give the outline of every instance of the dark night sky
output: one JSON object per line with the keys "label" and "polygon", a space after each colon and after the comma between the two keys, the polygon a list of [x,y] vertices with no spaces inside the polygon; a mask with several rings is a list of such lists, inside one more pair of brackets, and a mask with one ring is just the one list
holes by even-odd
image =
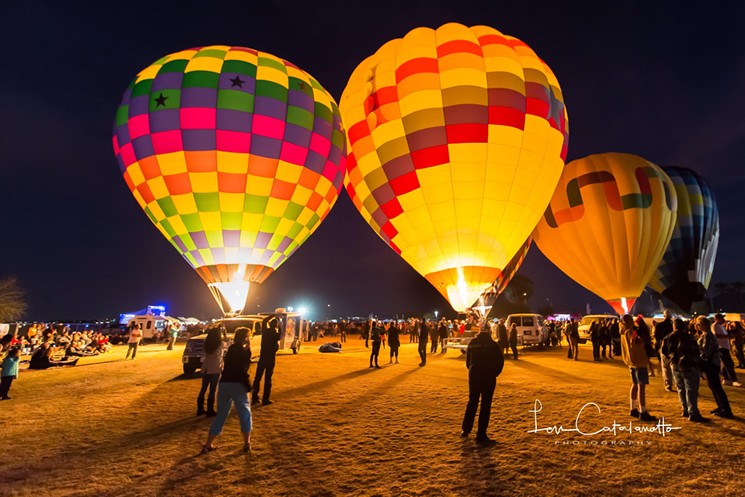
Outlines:
{"label": "dark night sky", "polygon": [[[745,39],[743,2],[714,0],[665,2],[561,2],[430,0],[423,2],[304,1],[52,2],[30,0],[5,3],[0,14],[0,39],[4,47],[0,83],[0,276],[16,276],[27,294],[30,319],[104,318],[153,303],[167,303],[170,315],[215,316],[219,311],[204,283],[143,215],[122,179],[111,148],[112,121],[122,94],[136,73],[163,55],[193,46],[220,44],[248,46],[288,59],[313,75],[338,99],[355,65],[384,43],[419,26],[436,27],[451,20],[468,25],[486,24],[525,41],[550,65],[562,85],[570,123],[569,160],[607,151],[636,153],[662,166],[675,165],[696,169],[708,179],[719,200],[722,233],[714,281],[745,280],[741,197],[745,189]],[[318,231],[262,286],[253,286],[247,311],[304,303],[316,311],[313,317],[447,310],[447,302],[373,233],[344,193]],[[555,269],[534,246],[520,272],[535,281],[534,309],[550,301],[557,307],[581,311],[588,301],[596,311],[611,309]]]}

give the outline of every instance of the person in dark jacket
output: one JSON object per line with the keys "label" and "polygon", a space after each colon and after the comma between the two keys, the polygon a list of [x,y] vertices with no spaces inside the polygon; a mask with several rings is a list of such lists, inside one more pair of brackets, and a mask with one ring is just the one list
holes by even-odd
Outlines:
{"label": "person in dark jacket", "polygon": [[389,364],[393,363],[393,360],[395,356],[395,363],[398,364],[399,362],[398,357],[398,353],[400,345],[400,340],[398,324],[394,321],[391,321],[389,326],[388,333],[388,339],[390,350],[390,359]]}
{"label": "person in dark jacket", "polygon": [[590,338],[593,350],[593,361],[600,361],[600,342],[601,340],[599,328],[597,321],[593,321],[590,326],[589,330]]}
{"label": "person in dark jacket", "polygon": [[253,383],[252,404],[259,404],[259,394],[262,377],[265,375],[263,396],[262,401],[262,405],[268,405],[273,403],[270,399],[273,373],[276,363],[276,353],[279,348],[279,343],[280,335],[278,318],[275,316],[268,316],[262,322],[261,343],[260,354]]}
{"label": "person in dark jacket", "polygon": [[665,338],[673,332],[673,327],[672,314],[670,310],[665,310],[664,313],[665,319],[656,325],[654,329],[655,347],[657,355],[660,359],[661,369],[665,387],[667,391],[673,392],[673,383],[674,381],[672,367],[670,363],[661,352],[661,347]]}
{"label": "person in dark jacket", "polygon": [[419,343],[418,350],[421,360],[419,366],[426,366],[427,346],[429,332],[429,328],[424,317],[422,317],[419,323]]}
{"label": "person in dark jacket", "polygon": [[682,407],[682,415],[693,422],[702,422],[706,420],[701,416],[697,403],[700,380],[699,357],[699,349],[694,337],[688,331],[686,324],[680,319],[676,319],[674,323],[674,331],[663,338],[660,349],[661,359],[670,365],[678,393],[680,403]]}
{"label": "person in dark jacket", "polygon": [[513,323],[509,332],[509,344],[512,351],[514,360],[518,360],[518,352],[517,347],[518,343],[517,332],[517,327],[515,323]]}
{"label": "person in dark jacket", "polygon": [[449,333],[447,324],[444,318],[440,320],[438,331],[439,339],[440,343],[441,353],[445,354],[447,350],[446,345],[448,338]]}
{"label": "person in dark jacket", "polygon": [[217,449],[212,443],[221,432],[234,402],[244,440],[243,452],[250,452],[250,437],[252,426],[252,418],[248,395],[251,390],[251,385],[248,372],[251,359],[250,344],[248,340],[248,328],[244,327],[236,328],[233,344],[228,348],[224,361],[224,366],[219,384],[217,403],[217,415],[211,424],[206,442],[200,453],[204,454]]}
{"label": "person in dark jacket", "polygon": [[482,445],[492,445],[496,443],[488,437],[486,432],[489,424],[491,406],[497,378],[502,371],[504,364],[504,358],[501,347],[492,339],[489,328],[485,326],[477,336],[468,344],[466,352],[466,365],[468,369],[469,393],[469,398],[463,419],[461,437],[467,437],[472,430],[475,419],[475,413],[481,401],[477,431],[476,442]]}
{"label": "person in dark jacket", "polygon": [[375,368],[380,369],[378,362],[378,358],[381,346],[381,342],[382,336],[385,332],[381,325],[379,321],[372,321],[372,329],[370,335],[370,339],[372,343],[372,349],[370,357],[370,363],[369,368]]}
{"label": "person in dark jacket", "polygon": [[505,354],[508,353],[509,345],[509,339],[508,332],[503,319],[500,319],[497,326],[498,340],[498,344]]}
{"label": "person in dark jacket", "polygon": [[708,385],[718,407],[710,413],[720,417],[731,419],[733,416],[727,395],[722,386],[719,374],[720,368],[720,356],[716,337],[711,329],[711,323],[705,316],[700,316],[696,319],[695,324],[698,334],[696,338],[699,349],[701,371],[705,374]]}

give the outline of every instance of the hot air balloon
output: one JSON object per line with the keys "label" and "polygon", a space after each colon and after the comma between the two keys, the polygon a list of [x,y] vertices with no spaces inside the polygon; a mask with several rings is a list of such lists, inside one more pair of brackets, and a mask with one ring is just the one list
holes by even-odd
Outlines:
{"label": "hot air balloon", "polygon": [[345,186],[357,210],[383,240],[446,297],[455,310],[465,311],[499,276],[528,237],[541,216],[563,168],[567,147],[567,115],[558,81],[548,66],[524,43],[487,26],[468,27],[458,24],[446,24],[437,29],[417,28],[403,38],[389,41],[354,70],[340,101],[340,108],[348,133],[348,159]]}
{"label": "hot air balloon", "polygon": [[140,72],[124,94],[115,118],[113,146],[124,179],[147,216],[204,280],[225,313],[240,311],[244,307],[250,283],[261,283],[290,256],[314,232],[337,200],[343,181],[346,143],[338,109],[332,97],[314,78],[291,63],[267,53],[243,47],[209,46],[180,51],[163,57]]}
{"label": "hot air balloon", "polygon": [[672,181],[660,167],[636,155],[616,153],[605,153],[578,159],[567,164],[549,206],[533,234],[533,239],[543,254],[560,269],[575,281],[607,301],[619,314],[628,313],[659,264],[670,240],[675,222],[677,205],[675,189]]}
{"label": "hot air balloon", "polygon": [[532,238],[528,238],[515,255],[503,269],[493,284],[489,287],[480,295],[478,299],[470,308],[478,308],[483,310],[484,316],[504,291],[506,289],[513,277],[521,266],[531,246]]}
{"label": "hot air balloon", "polygon": [[667,167],[663,169],[674,183],[678,201],[677,218],[671,240],[659,266],[649,282],[649,286],[675,303],[684,311],[688,312],[693,302],[703,300],[711,279],[719,240],[719,221],[717,205],[713,193],[704,179],[693,170],[677,167]]}

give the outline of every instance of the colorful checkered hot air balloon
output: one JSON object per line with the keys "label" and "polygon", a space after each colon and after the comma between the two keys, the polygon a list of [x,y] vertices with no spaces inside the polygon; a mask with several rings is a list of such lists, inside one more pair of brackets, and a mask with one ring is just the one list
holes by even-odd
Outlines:
{"label": "colorful checkered hot air balloon", "polygon": [[659,264],[671,238],[676,218],[677,198],[673,182],[660,167],[638,156],[618,153],[605,153],[578,159],[567,164],[549,206],[533,234],[533,239],[543,254],[560,269],[575,281],[607,301],[619,314],[628,313]]}
{"label": "colorful checkered hot air balloon", "polygon": [[688,312],[693,302],[703,300],[712,276],[719,240],[719,221],[718,210],[714,195],[707,183],[700,175],[689,169],[677,167],[665,167],[664,170],[674,183],[678,201],[677,218],[671,240],[660,264],[649,283],[650,287],[663,295],[679,306],[683,311]]}
{"label": "colorful checkered hot air balloon", "polygon": [[523,42],[486,26],[467,27],[459,24],[446,24],[437,29],[417,28],[401,39],[389,41],[354,70],[339,105],[348,133],[349,153],[345,186],[359,212],[385,242],[444,295],[455,309],[463,312],[487,288],[492,285],[529,236],[546,207],[562,169],[567,148],[567,115],[558,81],[548,66]]}
{"label": "colorful checkered hot air balloon", "polygon": [[185,50],[165,56],[139,73],[126,91],[116,114],[113,147],[126,183],[148,217],[206,282],[224,312],[239,312],[244,307],[250,282],[261,283],[276,269],[314,232],[336,201],[343,182],[346,143],[337,106],[330,94],[311,76],[291,63],[264,52],[242,47],[210,46]]}

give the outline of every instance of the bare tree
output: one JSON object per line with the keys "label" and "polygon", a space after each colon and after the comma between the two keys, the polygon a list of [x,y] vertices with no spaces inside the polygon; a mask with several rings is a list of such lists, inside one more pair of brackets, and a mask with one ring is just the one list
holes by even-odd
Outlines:
{"label": "bare tree", "polygon": [[20,287],[14,277],[0,279],[0,322],[12,322],[18,320],[28,308],[25,300],[24,292]]}

